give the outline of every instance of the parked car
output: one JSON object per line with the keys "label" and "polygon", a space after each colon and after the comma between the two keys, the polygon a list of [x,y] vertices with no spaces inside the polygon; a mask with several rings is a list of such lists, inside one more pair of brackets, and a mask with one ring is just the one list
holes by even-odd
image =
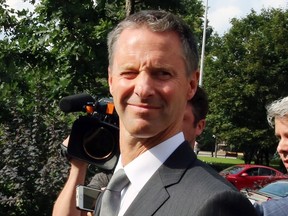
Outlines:
{"label": "parked car", "polygon": [[239,165],[235,165],[221,171],[220,174],[224,177],[230,182],[239,190],[240,190],[244,188],[255,189],[253,190],[258,189],[271,182],[282,179],[288,179],[288,175],[285,175],[281,172],[271,167],[260,165],[241,164]]}
{"label": "parked car", "polygon": [[241,191],[251,202],[253,204],[256,202],[260,203],[264,201],[268,201],[272,199],[278,199],[286,197],[288,194],[288,180],[277,180],[277,181],[270,183],[266,185],[262,188],[258,190],[242,189]]}

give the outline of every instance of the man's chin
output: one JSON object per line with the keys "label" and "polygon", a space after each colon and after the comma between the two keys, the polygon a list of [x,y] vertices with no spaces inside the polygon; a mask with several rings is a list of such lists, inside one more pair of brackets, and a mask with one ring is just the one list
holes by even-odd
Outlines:
{"label": "man's chin", "polygon": [[135,131],[132,133],[131,134],[132,136],[138,139],[147,139],[152,137],[156,135],[153,133],[146,132],[143,130],[139,130],[141,131]]}
{"label": "man's chin", "polygon": [[137,129],[136,131],[134,127],[134,130],[130,130],[130,135],[135,138],[138,139],[148,139],[152,138],[152,139],[159,136],[159,133],[156,133],[155,128],[156,127],[140,127],[142,128],[137,128]]}

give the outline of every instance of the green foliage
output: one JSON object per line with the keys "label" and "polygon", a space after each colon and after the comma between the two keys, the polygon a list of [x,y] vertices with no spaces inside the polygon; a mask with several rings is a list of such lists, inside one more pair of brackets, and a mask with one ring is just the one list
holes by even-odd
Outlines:
{"label": "green foliage", "polygon": [[[199,39],[199,43],[200,42],[202,37],[203,21],[204,7],[202,3],[202,1],[196,0],[169,0],[165,1],[161,0],[143,0],[141,1],[137,1],[135,7],[136,7],[136,11],[143,9],[163,9],[177,14],[183,18],[187,24],[188,24]],[[210,35],[209,33],[208,36]]]}
{"label": "green foliage", "polygon": [[[67,165],[64,160],[60,158],[57,151],[59,144],[59,137],[65,137],[65,129],[58,126],[60,120],[56,125],[57,119],[54,117],[46,120],[47,115],[41,115],[41,112],[36,112],[37,108],[44,108],[39,106],[34,108],[36,113],[25,119],[17,115],[17,111],[13,109],[11,111],[12,118],[9,127],[2,128],[4,132],[0,139],[1,147],[1,168],[0,173],[1,177],[0,182],[1,197],[0,214],[3,215],[51,215],[53,202],[63,183],[63,179],[67,177]],[[48,106],[43,111],[48,111]],[[48,122],[50,125],[46,125]]]}
{"label": "green foliage", "polygon": [[232,29],[221,38],[215,36],[212,42],[213,49],[207,57],[204,85],[208,93],[210,101],[210,113],[208,120],[212,126],[212,130],[220,140],[225,141],[234,146],[235,151],[245,151],[245,162],[250,162],[255,155],[257,163],[269,163],[269,155],[275,152],[275,145],[276,141],[273,135],[273,131],[268,125],[266,118],[266,111],[265,106],[274,100],[288,95],[287,83],[288,81],[288,51],[286,48],[288,44],[286,37],[288,34],[287,22],[288,12],[280,9],[270,9],[268,10],[262,10],[261,14],[257,14],[253,10],[246,18],[240,19],[232,19]]}

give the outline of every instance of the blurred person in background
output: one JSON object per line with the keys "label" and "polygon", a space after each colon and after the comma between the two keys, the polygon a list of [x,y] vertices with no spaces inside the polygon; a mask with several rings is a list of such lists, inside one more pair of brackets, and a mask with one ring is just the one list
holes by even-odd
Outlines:
{"label": "blurred person in background", "polygon": [[195,154],[197,155],[200,149],[198,143],[198,147],[196,144],[197,143],[196,138],[202,133],[205,128],[206,124],[206,116],[208,112],[209,107],[208,98],[206,93],[204,89],[198,86],[198,87],[195,94],[192,99],[188,100],[188,102],[184,113],[183,124],[183,130],[185,138],[191,145],[191,146],[194,150]]}
{"label": "blurred person in background", "polygon": [[[279,142],[277,147],[277,151],[286,169],[288,169],[288,97],[284,97],[273,102],[266,107],[267,111],[267,119],[270,126],[275,129],[275,136],[278,138]],[[256,203],[254,204],[259,216],[288,216],[288,197],[287,197],[276,200],[272,200],[266,201],[260,204]]]}

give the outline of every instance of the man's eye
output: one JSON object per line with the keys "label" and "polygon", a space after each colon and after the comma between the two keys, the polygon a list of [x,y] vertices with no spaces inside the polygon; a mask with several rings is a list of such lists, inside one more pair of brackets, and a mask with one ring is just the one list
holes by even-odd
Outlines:
{"label": "man's eye", "polygon": [[155,77],[156,75],[158,79],[166,80],[171,78],[172,76],[173,75],[169,72],[167,71],[158,71],[155,73]]}
{"label": "man's eye", "polygon": [[128,71],[126,72],[122,72],[121,75],[123,77],[129,79],[135,78],[138,74],[137,72],[132,71]]}

